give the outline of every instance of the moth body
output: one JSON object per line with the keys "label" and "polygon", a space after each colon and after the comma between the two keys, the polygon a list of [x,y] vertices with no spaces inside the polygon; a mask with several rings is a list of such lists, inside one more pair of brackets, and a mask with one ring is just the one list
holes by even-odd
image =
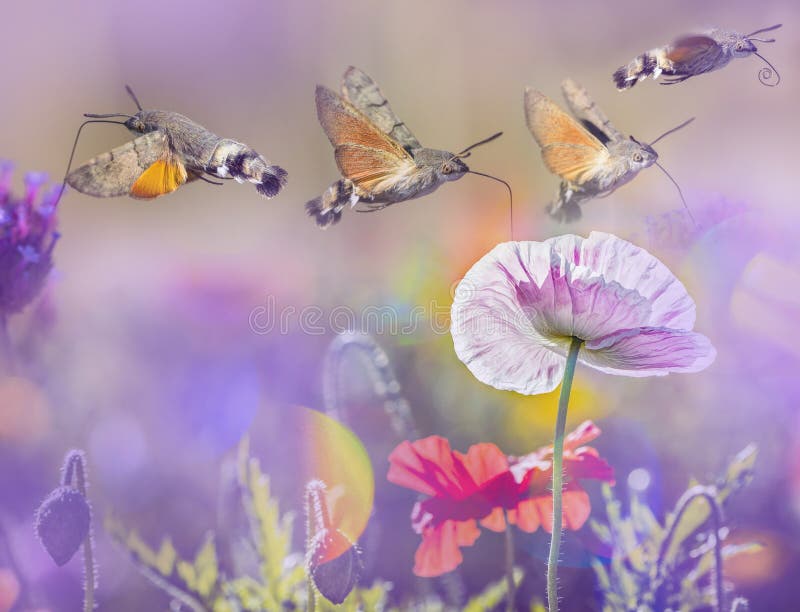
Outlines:
{"label": "moth body", "polygon": [[361,204],[360,212],[373,212],[394,204],[428,195],[446,182],[458,179],[471,170],[460,158],[468,156],[468,150],[459,154],[423,147],[402,121],[396,116],[372,79],[362,71],[352,67],[345,72],[341,95],[319,85],[316,90],[316,106],[319,120],[334,149],[335,160],[343,178],[335,182],[322,195],[306,203],[306,211],[323,229],[338,222],[346,205]]}
{"label": "moth body", "polygon": [[573,221],[581,217],[581,204],[595,198],[607,196],[635,178],[640,171],[657,163],[658,155],[651,146],[626,136],[616,129],[583,88],[572,80],[566,79],[562,84],[562,91],[574,116],[570,116],[542,93],[528,87],[525,94],[526,119],[531,132],[541,149],[542,158],[548,170],[561,179],[556,198],[547,208],[551,216],[561,221]]}
{"label": "moth body", "polygon": [[386,178],[378,183],[371,189],[365,189],[348,179],[337,180],[321,196],[306,203],[306,212],[314,218],[318,225],[324,228],[336,223],[341,219],[342,211],[348,206],[353,207],[359,203],[363,203],[365,212],[379,210],[390,205],[422,197],[431,193],[447,181],[456,180],[470,170],[463,161],[457,159],[453,160],[453,153],[424,148],[411,151],[416,164],[406,172]]}
{"label": "moth body", "polygon": [[159,110],[140,110],[123,124],[136,136],[134,140],[94,158],[68,175],[67,183],[79,192],[99,197],[130,195],[135,198],[149,199],[174,191],[186,182],[202,178],[206,175],[253,183],[260,194],[266,197],[274,197],[286,183],[287,172],[278,166],[272,165],[260,154],[248,146],[235,140],[222,138],[185,116],[175,112]]}
{"label": "moth body", "polygon": [[[620,91],[628,89],[649,76],[656,80],[662,75],[667,76],[661,84],[676,84],[694,76],[718,70],[728,65],[731,60],[757,54],[758,49],[754,42],[774,42],[774,39],[754,39],[752,35],[765,31],[776,29],[779,25],[749,34],[744,34],[717,28],[698,34],[682,36],[666,45],[646,51],[615,71],[613,77],[616,86]],[[759,73],[759,79],[766,84],[768,80],[777,75],[771,67]]]}

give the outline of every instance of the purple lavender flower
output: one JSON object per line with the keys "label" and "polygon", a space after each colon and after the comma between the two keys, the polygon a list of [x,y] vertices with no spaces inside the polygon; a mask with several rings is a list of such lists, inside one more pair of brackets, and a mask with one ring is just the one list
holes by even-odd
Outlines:
{"label": "purple lavender flower", "polygon": [[38,295],[52,267],[52,252],[59,235],[56,231],[56,206],[62,189],[62,185],[53,185],[40,196],[47,179],[45,173],[28,173],[25,177],[25,193],[20,199],[10,192],[11,176],[13,172],[13,164],[7,161],[0,160],[0,319],[20,312]]}

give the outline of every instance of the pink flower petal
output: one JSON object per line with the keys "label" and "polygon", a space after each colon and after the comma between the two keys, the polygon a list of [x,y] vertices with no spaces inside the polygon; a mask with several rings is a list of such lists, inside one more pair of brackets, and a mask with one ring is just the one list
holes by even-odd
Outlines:
{"label": "pink flower petal", "polygon": [[456,456],[460,457],[477,485],[481,486],[501,474],[508,472],[509,468],[508,459],[495,444],[487,443],[474,444],[469,448],[467,454],[463,455],[455,451]]}
{"label": "pink flower petal", "polygon": [[713,363],[717,353],[707,337],[695,332],[661,328],[641,328],[630,330],[623,330],[603,338],[587,342],[579,354],[579,360],[589,366],[607,373],[638,377],[658,375],[665,375],[671,372],[691,373],[701,371]]}
{"label": "pink flower petal", "polygon": [[386,478],[395,484],[432,496],[464,497],[475,491],[477,487],[460,457],[454,454],[447,439],[437,436],[430,436],[412,443],[405,441],[398,445],[389,456],[390,467]]}
{"label": "pink flower petal", "polygon": [[463,559],[460,547],[473,545],[480,533],[475,520],[468,521],[448,521],[434,528],[427,530],[423,535],[423,539],[415,554],[414,574],[423,577],[434,577],[452,571],[462,563]]}
{"label": "pink flower petal", "polygon": [[583,446],[597,438],[602,433],[599,427],[591,420],[586,420],[581,423],[571,432],[566,435],[564,442],[564,447],[565,451],[571,451]]}
{"label": "pink flower petal", "polygon": [[[570,279],[571,271],[564,275],[555,266],[540,286],[527,282],[521,283],[517,289],[518,299],[522,308],[538,331],[549,338],[569,337],[576,336],[583,339],[590,339],[610,334],[622,329],[628,329],[646,326],[651,314],[650,303],[634,290],[626,289],[615,282],[608,283],[601,277]],[[566,343],[558,343],[559,352]]]}
{"label": "pink flower petal", "polygon": [[576,256],[573,237],[560,236],[549,240],[555,250],[567,257],[577,266],[584,269],[587,276],[601,275],[607,283],[614,282],[627,289],[634,289],[651,304],[651,317],[644,326],[692,329],[695,321],[695,304],[682,284],[665,265],[647,251],[613,235],[601,232],[592,232],[580,245],[580,251]]}
{"label": "pink flower petal", "polygon": [[[477,379],[498,389],[511,390],[526,394],[544,393],[553,390],[559,383],[563,375],[565,358],[549,348],[559,342],[545,336],[535,327],[517,299],[515,283],[508,276],[497,281],[498,272],[506,275],[501,266],[487,265],[488,256],[477,263],[459,285],[452,309],[451,331],[456,353]],[[486,284],[481,283],[487,273],[493,279]],[[492,253],[505,246],[500,244]],[[549,262],[542,274],[549,270]]]}
{"label": "pink flower petal", "polygon": [[[612,235],[594,232],[586,239],[571,235],[555,237],[544,242],[511,242],[498,245],[469,270],[457,289],[452,309],[451,331],[456,353],[478,380],[500,389],[532,394],[552,391],[560,382],[571,336],[585,340],[578,359],[605,372],[635,376],[698,371],[712,362],[715,352],[706,338],[689,332],[695,321],[695,306],[682,284],[652,254]],[[636,342],[628,336],[641,332],[645,337]]]}

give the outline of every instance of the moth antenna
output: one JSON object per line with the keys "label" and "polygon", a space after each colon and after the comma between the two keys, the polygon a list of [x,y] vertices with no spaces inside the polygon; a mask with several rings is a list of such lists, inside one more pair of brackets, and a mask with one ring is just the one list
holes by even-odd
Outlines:
{"label": "moth antenna", "polygon": [[[505,185],[509,193],[510,226],[509,224],[511,240],[514,241],[513,222],[513,194],[509,183],[497,177],[487,174],[471,170],[467,172],[473,174],[491,179],[501,183]],[[493,139],[500,135],[498,134],[490,138]]]}
{"label": "moth antenna", "polygon": [[84,113],[84,117],[96,119],[104,119],[118,117],[123,117],[131,119],[135,118],[134,116],[124,113],[114,113],[102,114],[88,113]]}
{"label": "moth antenna", "polygon": [[[758,73],[758,80],[764,85],[774,87],[780,83],[781,79],[780,75],[773,65],[763,56],[756,52],[752,53],[760,58],[767,65],[761,68]],[[774,77],[776,82],[772,83],[768,82],[773,79]]]}
{"label": "moth antenna", "polygon": [[142,111],[143,109],[137,97],[130,86],[126,84],[125,88],[127,92],[134,102],[137,107],[138,111]]}
{"label": "moth antenna", "polygon": [[471,150],[475,148],[488,143],[500,137],[503,133],[502,131],[496,133],[491,136],[476,143],[471,145],[454,156],[454,158],[459,158],[468,157]]}
{"label": "moth antenna", "polygon": [[106,120],[107,119],[91,119],[83,122],[78,128],[71,151],[59,194],[53,206],[55,208],[59,203],[65,190],[67,177],[70,171],[79,138],[83,128],[88,124],[95,123],[109,123],[121,125],[125,125],[123,122]]}
{"label": "moth antenna", "polygon": [[654,140],[648,144],[652,147],[654,145],[659,141],[669,135],[683,128],[688,125],[695,120],[695,117],[691,117],[679,125],[673,128],[662,134]]}
{"label": "moth antenna", "polygon": [[768,39],[764,39],[748,37],[747,36],[746,40],[764,43],[772,43],[777,42],[775,38]]}
{"label": "moth antenna", "polygon": [[783,26],[781,25],[783,24],[777,24],[772,26],[765,28],[760,29],[746,35],[745,37],[748,38],[752,37],[753,35],[761,33],[775,30]]}
{"label": "moth antenna", "polygon": [[656,161],[655,164],[669,179],[675,186],[679,194],[681,200],[689,216],[693,223],[699,230],[699,226],[700,227],[692,214],[684,197],[681,188],[677,182],[663,166]]}

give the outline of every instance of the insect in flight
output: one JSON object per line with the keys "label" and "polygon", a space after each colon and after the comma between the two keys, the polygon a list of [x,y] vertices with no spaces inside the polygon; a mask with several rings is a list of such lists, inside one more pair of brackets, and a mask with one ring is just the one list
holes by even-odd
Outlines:
{"label": "insect in flight", "polygon": [[324,193],[306,204],[306,211],[322,229],[339,222],[343,210],[348,203],[354,207],[361,202],[358,212],[373,212],[394,204],[429,194],[445,182],[456,180],[468,173],[486,177],[503,183],[512,194],[509,185],[501,179],[469,169],[463,160],[470,155],[472,149],[499,138],[501,131],[455,154],[450,152],[423,147],[409,129],[394,113],[375,82],[365,73],[357,68],[351,67],[344,73],[341,96],[321,85],[316,87],[316,103],[318,118],[335,151],[335,160],[343,178],[332,184]]}
{"label": "insect in flight", "polygon": [[781,28],[781,23],[746,34],[718,29],[699,34],[682,36],[669,44],[646,52],[638,56],[625,66],[620,67],[613,75],[613,80],[620,91],[631,88],[639,81],[649,76],[656,80],[662,74],[669,78],[660,81],[662,85],[676,84],[694,76],[723,68],[733,59],[755,55],[767,64],[758,73],[759,82],[769,86],[776,86],[780,81],[780,75],[771,63],[759,54],[755,42],[771,43],[776,42],[774,38],[766,39],[754,38],[755,35]]}
{"label": "insect in flight", "polygon": [[[199,179],[219,185],[207,176],[253,183],[260,194],[268,198],[276,196],[286,183],[287,173],[281,167],[271,164],[261,155],[245,144],[229,139],[221,138],[187,117],[171,111],[143,110],[132,90],[125,86],[139,111],[135,114],[85,114],[89,119],[80,126],[69,161],[66,183],[79,192],[98,197],[108,197],[126,195],[141,199],[151,199],[174,191],[187,182]],[[96,157],[73,171],[69,172],[80,132],[87,123],[114,123],[124,125],[137,137],[133,140]],[[127,118],[123,122],[112,118]]]}
{"label": "insect in flight", "polygon": [[542,158],[549,171],[561,179],[558,197],[546,210],[559,221],[573,221],[581,217],[580,204],[595,198],[606,196],[633,179],[641,170],[656,164],[676,186],[685,206],[685,201],[676,182],[658,162],[658,155],[652,146],[661,139],[689,124],[693,118],[663,134],[649,144],[640,142],[619,132],[589,96],[585,89],[570,79],[562,81],[562,91],[570,109],[577,119],[572,118],[542,93],[530,87],[526,89],[524,99],[527,125],[541,149]]}

